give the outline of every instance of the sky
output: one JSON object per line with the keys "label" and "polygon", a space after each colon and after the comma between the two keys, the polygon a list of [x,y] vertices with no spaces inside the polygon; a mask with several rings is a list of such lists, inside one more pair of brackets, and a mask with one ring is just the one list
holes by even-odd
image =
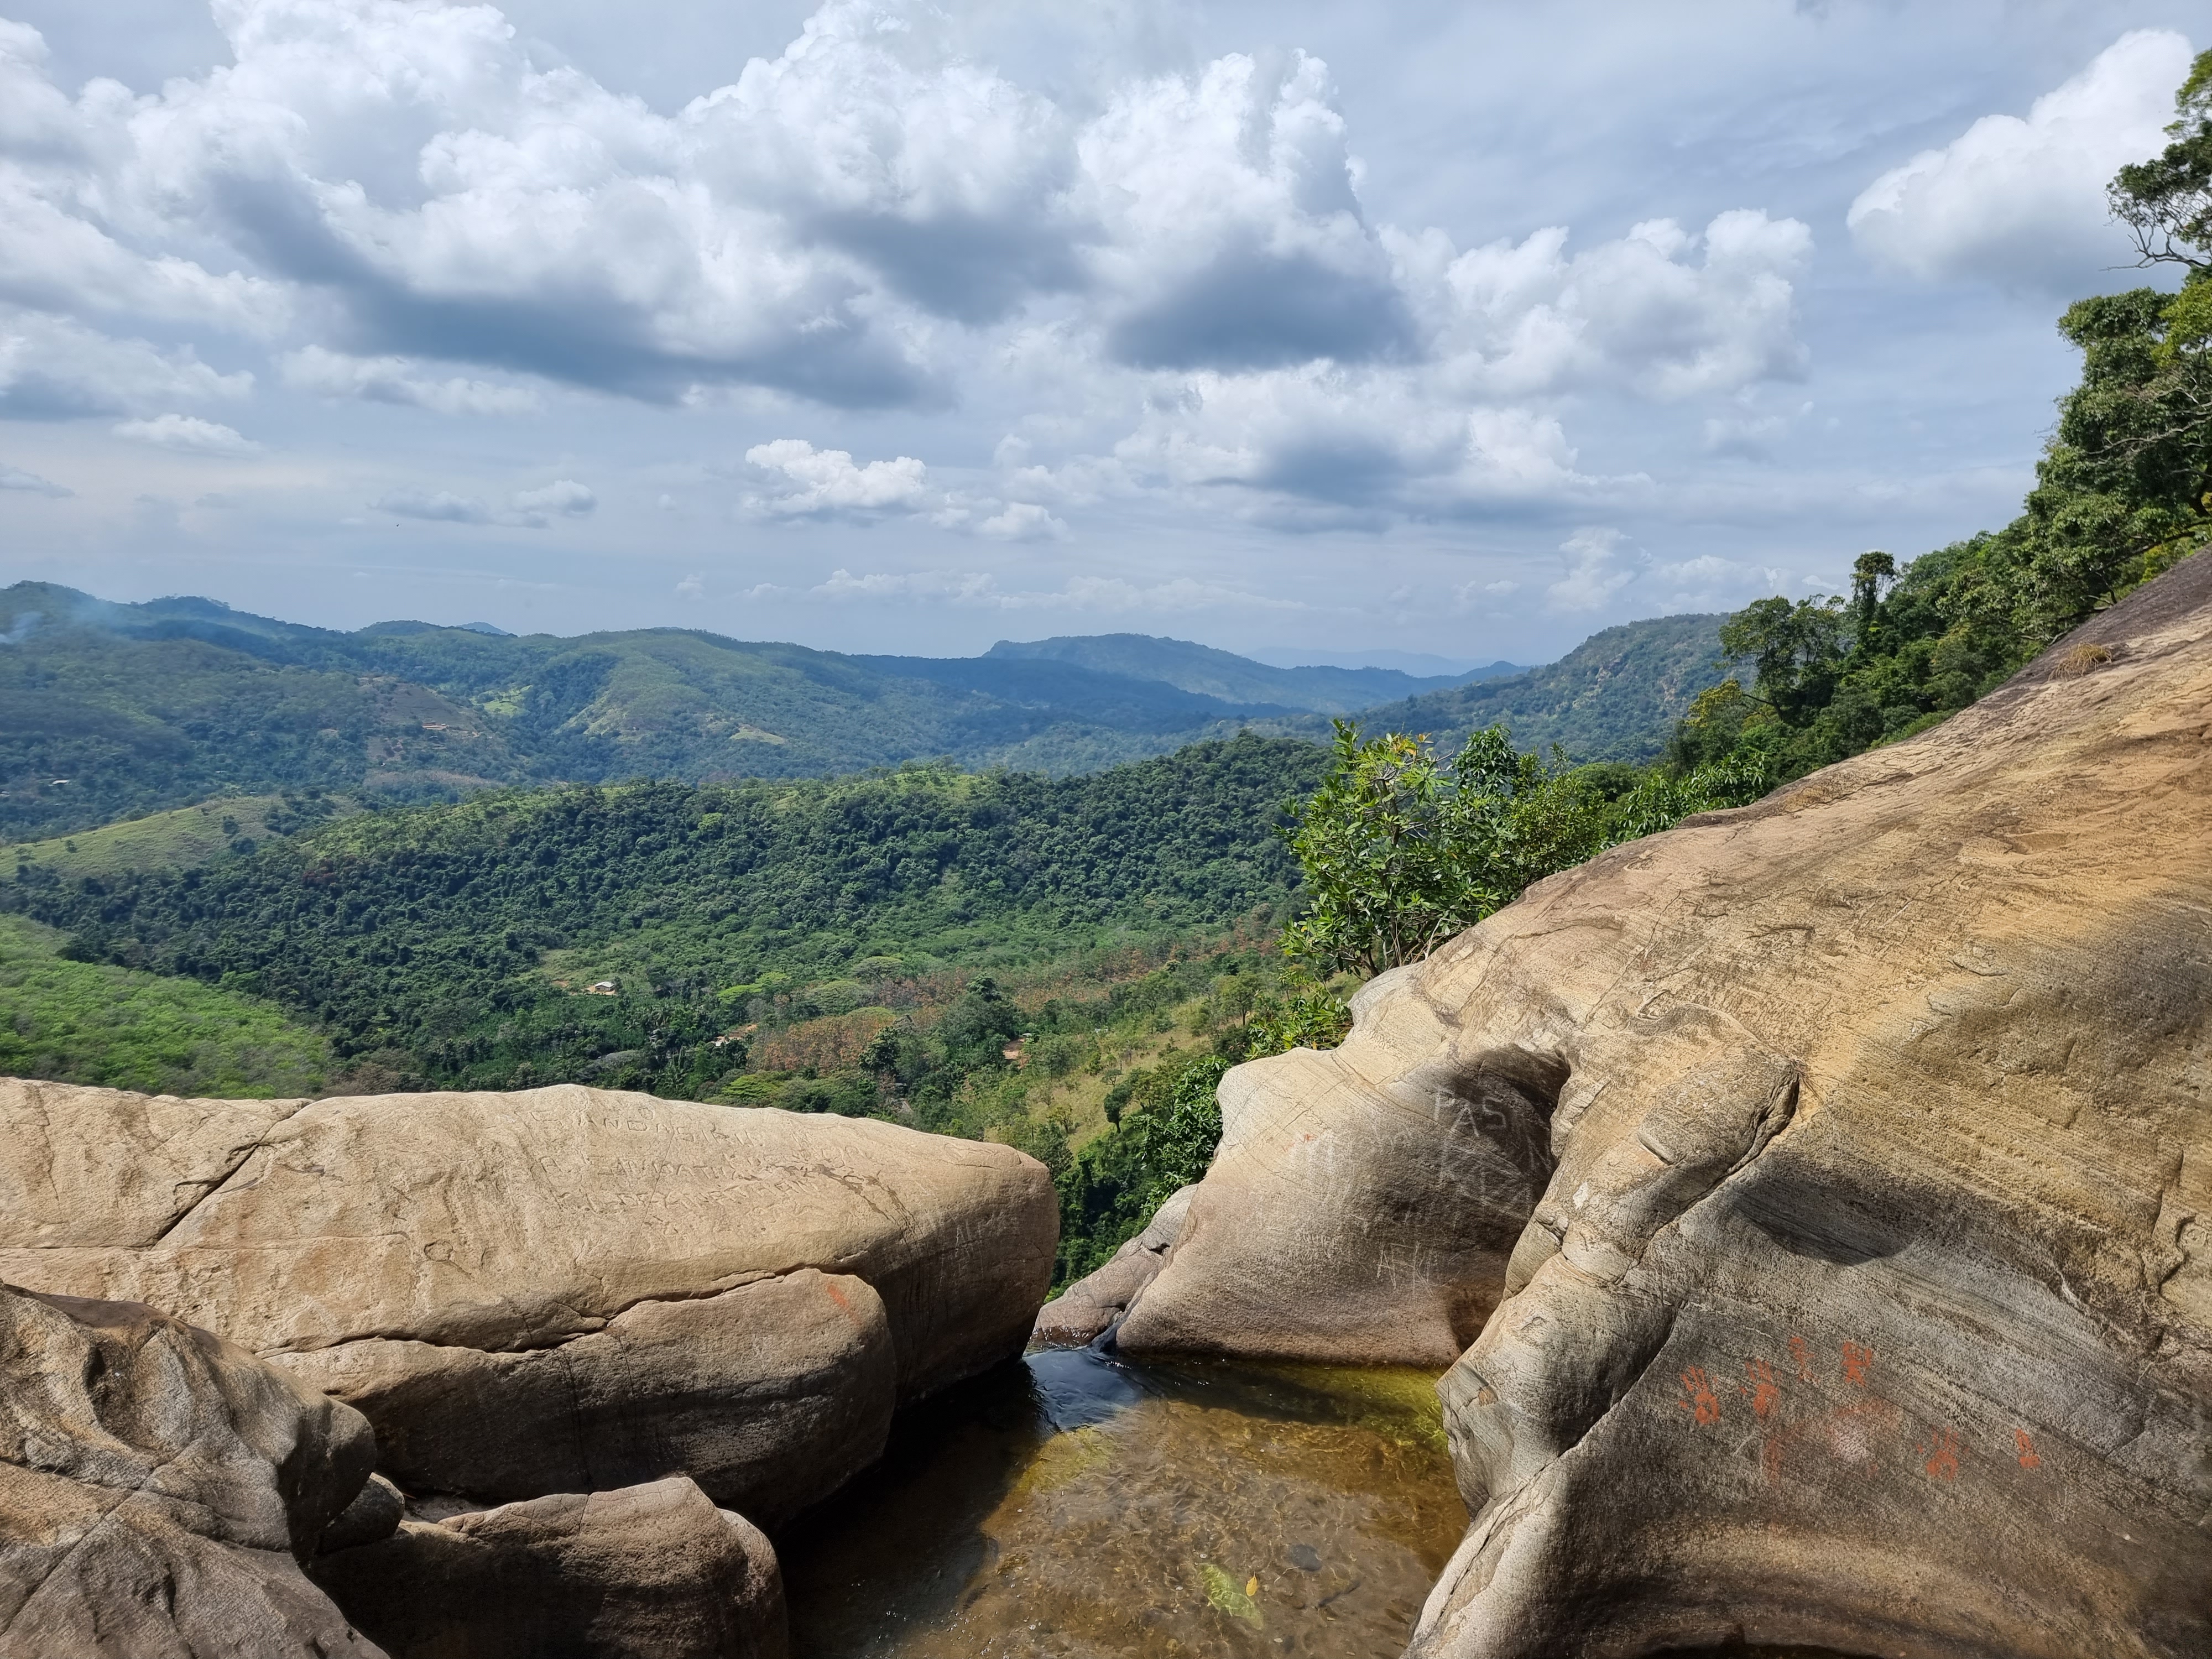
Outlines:
{"label": "sky", "polygon": [[2102,193],[2118,165],[2157,152],[2204,15],[2165,0],[1645,0],[945,3],[690,0],[0,0],[0,583],[34,577],[129,600],[183,592],[331,628],[400,617],[559,633],[672,624],[845,650],[960,656],[1000,639],[1123,631],[1169,635],[1283,660],[1545,661],[1612,623],[1832,589],[1866,548],[1907,557],[2013,517],[2076,362],[2053,324],[2070,299],[2142,284]]}

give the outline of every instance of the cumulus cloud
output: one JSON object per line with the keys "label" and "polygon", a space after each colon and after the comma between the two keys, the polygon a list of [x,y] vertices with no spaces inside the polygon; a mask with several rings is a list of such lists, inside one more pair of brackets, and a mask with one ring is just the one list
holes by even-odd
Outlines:
{"label": "cumulus cloud", "polygon": [[1299,52],[1273,76],[1241,53],[1219,58],[1194,80],[1170,76],[1123,90],[1078,139],[1080,204],[1108,232],[1093,258],[1102,280],[1115,292],[1106,336],[1112,356],[1124,362],[1152,368],[1238,370],[1277,368],[1320,358],[1351,362],[1412,354],[1416,333],[1383,248],[1358,211],[1342,118],[1330,105],[1326,65]]}
{"label": "cumulus cloud", "polygon": [[746,451],[745,461],[764,473],[775,475],[789,487],[779,495],[748,496],[750,509],[776,517],[876,517],[896,512],[921,510],[929,500],[926,465],[910,456],[856,465],[848,451],[817,449],[805,440],[785,438],[755,446]]}
{"label": "cumulus cloud", "polygon": [[386,493],[370,503],[373,508],[396,515],[428,521],[471,525],[488,525],[495,521],[491,507],[478,498],[463,496],[452,492],[401,489]]}
{"label": "cumulus cloud", "polygon": [[1558,416],[1528,407],[1464,404],[1435,395],[1421,376],[1311,365],[1261,375],[1194,377],[1184,397],[1149,406],[1137,430],[1116,447],[1115,456],[1133,475],[1190,486],[1231,486],[1304,502],[1447,516],[1485,507],[1589,495],[1607,487],[1608,481],[1583,474]]}
{"label": "cumulus cloud", "polygon": [[[1061,538],[1099,501],[1161,490],[1284,530],[1338,529],[1546,505],[1582,516],[1649,481],[1585,468],[1568,430],[1574,398],[1723,399],[1805,373],[1796,300],[1813,239],[1802,222],[1740,209],[1692,227],[1659,218],[1585,246],[1560,226],[1474,247],[1372,219],[1327,64],[1306,53],[1227,54],[1170,74],[1012,78],[975,49],[970,25],[918,0],[827,0],[787,47],[678,111],[664,113],[530,50],[496,7],[387,0],[219,0],[232,62],[141,95],[99,82],[72,99],[53,85],[34,31],[0,29],[0,415],[148,416],[252,388],[194,355],[108,333],[107,313],[268,337],[284,385],[317,397],[486,417],[531,413],[552,387],[752,409],[948,404],[973,382],[1032,402],[1030,431],[1056,433],[1050,462],[1005,455],[986,483],[935,475],[915,456],[868,460],[793,437],[753,447],[747,512],[789,521],[911,518],[957,533],[1017,543]],[[557,503],[402,489],[389,510],[458,524],[547,524],[578,513]],[[1747,453],[1759,438],[1717,415],[1713,447]]]}
{"label": "cumulus cloud", "polygon": [[242,397],[251,391],[253,377],[246,372],[223,374],[201,362],[189,348],[164,351],[143,340],[115,338],[66,317],[0,307],[0,417],[59,419],[135,413],[177,402]]}
{"label": "cumulus cloud", "polygon": [[114,435],[132,441],[186,453],[235,458],[260,453],[262,447],[226,425],[176,413],[166,413],[152,418],[122,422],[112,428]]}
{"label": "cumulus cloud", "polygon": [[359,357],[313,344],[285,356],[280,364],[286,385],[331,398],[347,398],[422,408],[448,415],[503,416],[532,413],[541,408],[541,398],[532,387],[461,375],[443,375],[422,362],[397,356]]}
{"label": "cumulus cloud", "polygon": [[597,494],[586,486],[571,480],[560,480],[543,488],[514,493],[507,509],[496,509],[483,499],[445,490],[404,489],[387,492],[370,503],[371,507],[398,516],[427,521],[474,526],[501,526],[530,529],[545,529],[558,517],[578,519],[589,516],[598,507]]}
{"label": "cumulus cloud", "polygon": [[[1055,611],[1113,613],[1171,613],[1214,610],[1264,610],[1303,611],[1310,608],[1297,601],[1186,577],[1147,585],[1115,577],[1077,576],[1058,589],[1006,590],[988,573],[933,569],[899,573],[871,573],[857,575],[840,568],[825,581],[806,590],[807,597],[834,601],[921,601],[1005,611]],[[755,594],[785,592],[763,585]]]}
{"label": "cumulus cloud", "polygon": [[562,479],[539,489],[518,492],[512,500],[514,509],[527,518],[547,519],[555,515],[571,518],[587,517],[596,510],[599,498],[589,487],[572,480]]}
{"label": "cumulus cloud", "polygon": [[2033,103],[2027,118],[1989,114],[1942,149],[1929,149],[1874,180],[1852,204],[1846,220],[1858,246],[1882,263],[1923,279],[1982,278],[2004,285],[2071,292],[2106,268],[2127,262],[2130,250],[2123,234],[2110,221],[2105,186],[2121,165],[2154,155],[2165,146],[2173,90],[2189,71],[2190,44],[2175,32],[2149,29],[2124,34],[2080,73]]}
{"label": "cumulus cloud", "polygon": [[975,525],[979,534],[1004,541],[1029,541],[1065,539],[1070,533],[1067,525],[1042,506],[1029,502],[1011,502]]}
{"label": "cumulus cloud", "polygon": [[58,499],[74,495],[72,490],[27,471],[0,463],[0,489],[40,495]]}
{"label": "cumulus cloud", "polygon": [[1735,391],[1749,384],[1802,375],[1807,355],[1795,331],[1795,284],[1813,252],[1812,231],[1802,222],[1739,209],[1721,214],[1694,234],[1670,218],[1638,223],[1625,237],[1569,255],[1565,228],[1540,229],[1517,244],[1500,241],[1457,254],[1439,231],[1396,241],[1407,283],[1433,327],[1450,382],[1468,393],[1509,398],[1617,386],[1662,401]]}
{"label": "cumulus cloud", "polygon": [[1566,566],[1564,574],[1545,590],[1548,606],[1556,612],[1589,613],[1604,611],[1620,590],[1636,579],[1638,574],[1634,559],[1623,554],[1624,535],[1611,527],[1590,527],[1578,531],[1560,545]]}

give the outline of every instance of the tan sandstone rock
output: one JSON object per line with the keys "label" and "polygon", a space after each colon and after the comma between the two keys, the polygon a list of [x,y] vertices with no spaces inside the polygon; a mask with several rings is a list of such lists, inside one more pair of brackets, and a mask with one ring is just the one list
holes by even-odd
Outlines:
{"label": "tan sandstone rock", "polygon": [[1440,1387],[1474,1527],[1428,1604],[1413,1651],[1425,1659],[1597,1659],[1743,1639],[1929,1659],[2181,1658],[2212,1651],[2212,556],[2199,556],[2080,631],[1994,695],[1936,730],[1557,876],[1424,962],[1368,987],[1344,1047],[1255,1063],[1224,1081],[1224,1140],[1172,1255],[1119,1328],[1123,1349],[1445,1360],[1473,1340]]}
{"label": "tan sandstone rock", "polygon": [[1160,1270],[1180,1235],[1197,1186],[1193,1184],[1177,1189],[1164,1200],[1146,1227],[1121,1245],[1111,1259],[1040,1309],[1032,1332],[1032,1341],[1053,1347],[1085,1346],[1109,1329]]}
{"label": "tan sandstone rock", "polygon": [[692,1481],[680,1477],[592,1495],[556,1495],[453,1517],[433,1525],[410,1521],[387,1540],[320,1557],[311,1568],[319,1583],[395,1659],[785,1659],[786,1619],[780,1572],[769,1540],[743,1517],[716,1508]]}
{"label": "tan sandstone rock", "polygon": [[699,1300],[644,1302],[626,1310],[600,1330],[553,1346],[508,1352],[374,1338],[299,1357],[277,1356],[380,1422],[380,1467],[411,1490],[464,1492],[494,1504],[544,1493],[621,1488],[679,1468],[714,1494],[716,1501],[773,1525],[873,1462],[884,1446],[896,1397],[896,1359],[882,1303],[866,1280],[804,1268]]}
{"label": "tan sandstone rock", "polygon": [[301,1573],[297,1565],[366,1480],[375,1448],[360,1413],[304,1389],[223,1339],[140,1305],[36,1295],[0,1284],[0,1659],[148,1659],[188,1653],[198,1659],[377,1659],[378,1651]]}
{"label": "tan sandstone rock", "polygon": [[356,1401],[390,1443],[401,1481],[505,1499],[693,1472],[714,1498],[779,1516],[822,1496],[877,1453],[894,1407],[1019,1352],[1050,1276],[1058,1212],[1048,1172],[1019,1152],[864,1121],[694,1104],[568,1085],[513,1094],[426,1094],[326,1100],[231,1115],[181,1141],[164,1131],[208,1103],[150,1102],[114,1091],[0,1080],[0,1274],[59,1291],[149,1300],[228,1334],[308,1383]]}

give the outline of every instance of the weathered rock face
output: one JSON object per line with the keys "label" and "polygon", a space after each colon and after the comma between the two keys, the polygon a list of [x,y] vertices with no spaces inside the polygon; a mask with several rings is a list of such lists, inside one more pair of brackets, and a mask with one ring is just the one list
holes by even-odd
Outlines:
{"label": "weathered rock face", "polygon": [[694,1473],[714,1498],[773,1518],[820,1497],[878,1453],[894,1406],[1018,1352],[1050,1275],[1058,1214],[1048,1172],[1019,1152],[856,1120],[696,1105],[569,1085],[514,1094],[427,1094],[210,1109],[85,1088],[0,1080],[0,1275],[70,1293],[145,1299],[222,1331],[310,1384],[356,1402],[375,1425],[401,1482],[499,1500]]}
{"label": "weathered rock face", "polygon": [[787,1645],[783,1591],[774,1552],[765,1536],[740,1516],[715,1508],[690,1480],[674,1478],[621,1490],[550,1497],[455,1516],[435,1525],[409,1522],[387,1540],[320,1557],[311,1569],[319,1583],[395,1659],[784,1659]]}
{"label": "weathered rock face", "polygon": [[380,1438],[380,1467],[411,1490],[465,1492],[489,1502],[624,1486],[678,1468],[714,1493],[716,1500],[771,1526],[874,1461],[884,1445],[896,1397],[896,1359],[881,1301],[865,1279],[803,1268],[697,1301],[653,1301],[633,1305],[599,1331],[551,1347],[507,1352],[373,1339],[302,1356],[276,1356],[386,1425]]}
{"label": "weathered rock face", "polygon": [[1125,1350],[1441,1358],[1475,1338],[1441,1384],[1473,1528],[1426,1608],[1413,1652],[1439,1659],[1636,1655],[1740,1638],[1887,1655],[2016,1659],[2212,1653],[2212,555],[2142,591],[1946,726],[1556,877],[1424,963],[1370,986],[1344,1048],[1241,1067],[1223,1086],[1226,1136],[1172,1255],[1119,1328]]}
{"label": "weathered rock face", "polygon": [[359,1413],[298,1387],[232,1343],[143,1306],[31,1294],[0,1285],[0,1655],[10,1659],[186,1654],[249,1659],[374,1658],[378,1652],[302,1575],[297,1563],[366,1480],[374,1453],[373,1436]]}
{"label": "weathered rock face", "polygon": [[1052,1347],[1085,1346],[1110,1328],[1138,1295],[1157,1276],[1181,1233],[1196,1185],[1180,1188],[1164,1202],[1144,1230],[1121,1245],[1112,1259],[1039,1310],[1031,1340]]}

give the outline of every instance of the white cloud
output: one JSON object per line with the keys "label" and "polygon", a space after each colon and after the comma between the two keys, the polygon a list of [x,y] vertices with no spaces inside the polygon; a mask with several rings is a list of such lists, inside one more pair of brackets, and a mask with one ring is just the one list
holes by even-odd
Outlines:
{"label": "white cloud", "polygon": [[114,435],[133,441],[187,453],[238,458],[260,453],[262,447],[226,425],[176,413],[166,413],[152,418],[121,422],[112,428]]}
{"label": "white cloud", "polygon": [[1002,606],[1006,599],[997,592],[994,578],[987,573],[963,573],[933,570],[906,573],[870,573],[857,576],[840,567],[825,581],[806,591],[809,597],[842,602],[920,600],[956,604]]}
{"label": "white cloud", "polygon": [[1622,557],[1623,533],[1610,527],[1590,527],[1578,531],[1559,546],[1567,563],[1565,574],[1545,590],[1549,608],[1559,613],[1591,613],[1606,610],[1620,590],[1636,580],[1638,574],[1634,560]]}
{"label": "white cloud", "polygon": [[689,573],[674,585],[673,592],[678,598],[687,601],[696,601],[703,598],[706,592],[707,586],[703,573]]}
{"label": "white cloud", "polygon": [[908,456],[856,465],[848,451],[817,449],[805,440],[786,438],[755,446],[746,451],[745,461],[763,472],[777,475],[793,488],[780,495],[748,496],[747,506],[754,511],[778,517],[874,517],[894,512],[920,510],[929,500],[926,465]]}
{"label": "white cloud", "polygon": [[1121,362],[1146,368],[1231,370],[1278,368],[1323,357],[1345,362],[1411,355],[1418,344],[1387,253],[1358,211],[1342,117],[1331,106],[1328,70],[1320,60],[1296,52],[1272,75],[1243,54],[1223,56],[1194,78],[1166,76],[1122,88],[1075,142],[1081,170],[1073,198],[1107,234],[1091,252],[1091,265],[1111,295],[1106,319],[1109,354]]}
{"label": "white cloud", "polygon": [[245,396],[253,385],[249,373],[222,374],[199,362],[190,348],[164,351],[142,340],[114,338],[65,317],[0,306],[0,416],[46,420],[133,413],[179,402]]}
{"label": "white cloud", "polygon": [[2164,147],[2174,89],[2188,72],[2192,56],[2186,39],[2167,30],[2146,30],[2124,34],[2080,73],[2033,103],[2026,119],[2006,114],[1985,115],[1946,147],[1923,152],[1875,179],[1853,202],[1846,220],[1860,246],[1884,264],[1924,279],[1981,278],[2008,287],[2039,287],[2070,294],[2106,268],[2129,261],[2125,234],[2110,222],[2105,187],[2120,165],[2154,155]]}
{"label": "white cloud", "polygon": [[492,509],[480,499],[459,495],[452,492],[403,489],[388,492],[370,503],[372,508],[399,516],[429,521],[474,525],[489,525],[496,520]]}
{"label": "white cloud", "polygon": [[420,520],[474,526],[499,526],[532,529],[546,529],[556,517],[580,518],[589,516],[599,504],[595,492],[573,480],[560,480],[543,488],[514,493],[509,510],[496,510],[482,498],[449,491],[404,489],[389,491],[369,504],[374,509]]}
{"label": "white cloud", "polygon": [[75,492],[64,486],[54,483],[27,471],[0,463],[0,489],[40,495],[57,499],[70,497]]}
{"label": "white cloud", "polygon": [[585,485],[572,480],[562,479],[539,489],[519,492],[512,498],[514,509],[526,518],[542,521],[550,514],[580,519],[595,512],[599,501],[595,493]]}
{"label": "white cloud", "polygon": [[977,522],[977,532],[997,540],[1018,541],[1064,539],[1070,534],[1067,525],[1042,507],[1030,502],[1012,502],[1006,504],[999,512]]}
{"label": "white cloud", "polygon": [[1455,255],[1441,232],[1395,240],[1406,281],[1435,333],[1450,384],[1470,394],[1511,398],[1590,389],[1625,389],[1662,401],[1735,390],[1762,380],[1793,379],[1803,374],[1807,356],[1795,333],[1795,283],[1812,256],[1812,231],[1800,221],[1738,209],[1720,214],[1696,235],[1668,218],[1638,223],[1625,237],[1569,255],[1565,228],[1538,230],[1517,244],[1500,241]]}
{"label": "white cloud", "polygon": [[358,357],[311,345],[284,356],[280,363],[286,385],[326,397],[418,407],[448,415],[505,416],[537,412],[543,404],[538,392],[530,386],[460,375],[439,376],[427,363],[399,356]]}
{"label": "white cloud", "polygon": [[[1299,602],[1186,577],[1147,585],[1118,578],[1085,576],[1072,579],[1058,590],[1005,590],[990,573],[938,570],[855,574],[840,568],[825,581],[806,591],[808,597],[841,602],[925,602],[1002,611],[1057,611],[1116,614],[1264,610],[1303,611],[1310,608]],[[756,595],[780,594],[787,591],[765,585],[754,591]]]}

